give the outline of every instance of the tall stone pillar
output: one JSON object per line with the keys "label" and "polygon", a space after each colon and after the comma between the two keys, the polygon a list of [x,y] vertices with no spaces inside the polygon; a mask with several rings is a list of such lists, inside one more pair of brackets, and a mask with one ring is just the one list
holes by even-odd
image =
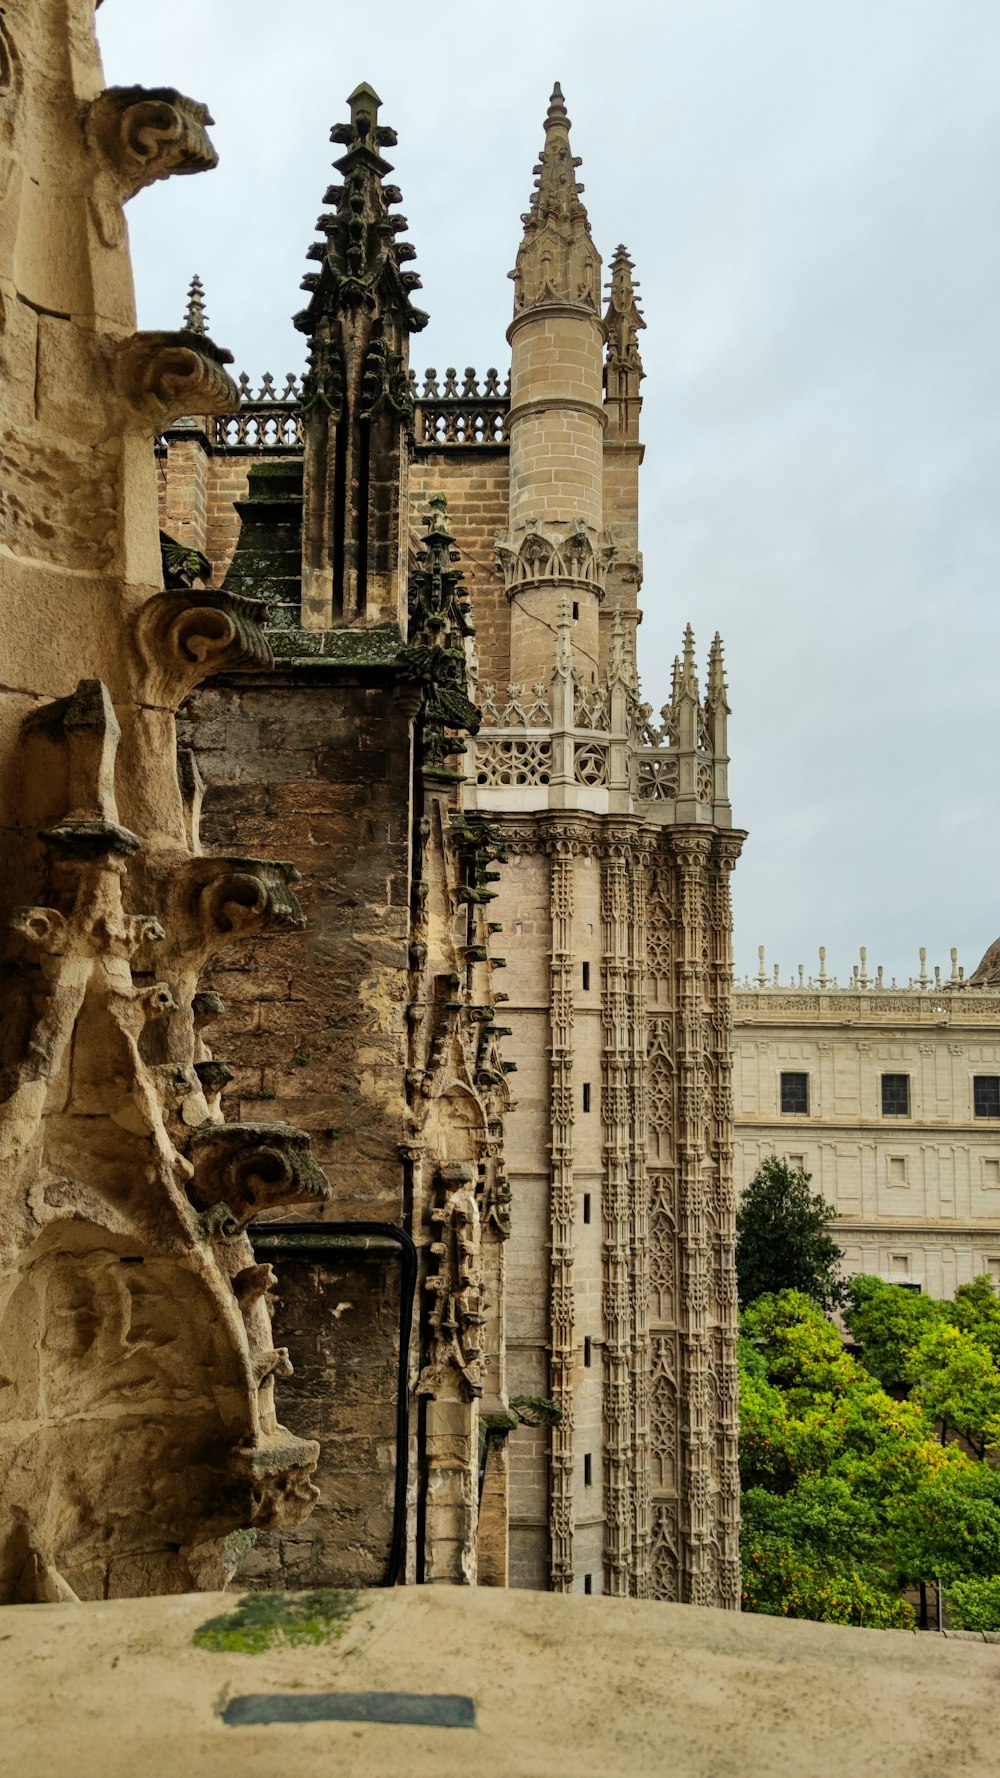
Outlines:
{"label": "tall stone pillar", "polygon": [[642,616],[637,603],[644,568],[638,540],[639,470],[645,450],[638,437],[642,402],[640,384],[644,375],[637,334],[646,327],[638,305],[633,263],[624,245],[619,244],[611,261],[609,295],[604,320],[607,342],[604,370],[604,399],[606,423],[603,459],[604,497],[604,521],[614,553],[608,572],[607,595],[601,615],[600,655],[602,671],[607,671],[612,651],[612,629],[616,612],[621,615],[629,658],[636,659],[635,633]]}
{"label": "tall stone pillar", "polygon": [[550,1003],[552,1108],[550,1234],[551,1397],[561,1417],[552,1429],[550,1518],[552,1591],[571,1592],[573,1583],[574,1345],[575,1311],[572,1275],[575,1245],[573,1150],[573,971],[572,928],[574,901],[574,850],[571,838],[553,836],[550,846],[552,930]]}
{"label": "tall stone pillar", "polygon": [[606,564],[603,524],[603,437],[605,422],[602,391],[604,331],[599,309],[601,262],[591,236],[569,140],[570,124],[557,83],[545,122],[545,140],[514,273],[515,314],[507,335],[512,347],[510,437],[510,525],[499,547],[511,609],[511,673],[513,681],[529,685],[551,676],[556,627],[564,600],[571,627],[573,665],[582,683],[595,684],[599,665],[598,627]]}

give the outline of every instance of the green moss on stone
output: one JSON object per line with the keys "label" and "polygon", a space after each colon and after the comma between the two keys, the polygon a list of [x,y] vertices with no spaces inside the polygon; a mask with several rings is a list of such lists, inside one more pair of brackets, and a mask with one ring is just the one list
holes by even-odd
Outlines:
{"label": "green moss on stone", "polygon": [[323,1589],[305,1593],[260,1592],[245,1596],[233,1612],[210,1619],[194,1632],[194,1646],[212,1651],[256,1654],[275,1648],[326,1644],[338,1640],[346,1631],[353,1616],[362,1607],[358,1593],[336,1589]]}

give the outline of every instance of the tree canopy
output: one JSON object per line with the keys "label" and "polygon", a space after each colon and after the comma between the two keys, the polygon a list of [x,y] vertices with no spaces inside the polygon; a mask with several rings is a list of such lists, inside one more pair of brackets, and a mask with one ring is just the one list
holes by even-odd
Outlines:
{"label": "tree canopy", "polygon": [[[888,1628],[912,1626],[913,1610],[900,1596],[901,1589],[940,1577],[949,1588],[1000,1576],[1000,1475],[954,1443],[943,1445],[934,1424],[938,1405],[964,1389],[970,1400],[983,1400],[984,1379],[966,1349],[970,1331],[940,1315],[911,1317],[919,1348],[928,1327],[938,1340],[943,1330],[955,1337],[942,1346],[924,1345],[921,1377],[900,1401],[849,1351],[819,1305],[802,1292],[788,1290],[760,1298],[742,1313],[740,1454],[743,1485],[743,1604],[747,1610]],[[859,1294],[884,1341],[879,1354],[889,1372],[907,1371],[902,1334],[889,1334],[910,1314],[898,1300],[908,1294],[888,1285],[894,1296],[877,1303],[876,1280],[864,1280]],[[977,1592],[966,1608],[982,1616],[990,1606]],[[992,1326],[992,1309],[984,1300],[980,1311]],[[969,1298],[958,1314],[974,1318]]]}
{"label": "tree canopy", "polygon": [[745,1307],[763,1295],[793,1289],[822,1305],[832,1307],[845,1300],[845,1287],[837,1275],[843,1252],[829,1232],[836,1212],[821,1196],[810,1191],[810,1175],[773,1155],[765,1159],[744,1191],[737,1215],[737,1239],[736,1260],[740,1303]]}

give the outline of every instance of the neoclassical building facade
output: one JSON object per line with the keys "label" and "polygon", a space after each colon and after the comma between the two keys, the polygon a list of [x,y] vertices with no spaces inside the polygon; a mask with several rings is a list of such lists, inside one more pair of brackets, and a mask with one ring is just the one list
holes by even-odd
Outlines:
{"label": "neoclassical building facade", "polygon": [[737,1186],[742,1190],[766,1154],[776,1153],[812,1174],[813,1186],[837,1209],[836,1237],[844,1250],[844,1273],[868,1272],[943,1299],[977,1275],[989,1273],[1000,1287],[1000,983],[991,952],[968,980],[952,955],[950,970],[928,972],[922,952],[919,973],[902,986],[886,983],[881,969],[869,976],[864,952],[849,981],[842,984],[826,974],[823,952],[818,975],[783,984],[761,966],[757,980],[743,982],[734,992],[734,1066]]}

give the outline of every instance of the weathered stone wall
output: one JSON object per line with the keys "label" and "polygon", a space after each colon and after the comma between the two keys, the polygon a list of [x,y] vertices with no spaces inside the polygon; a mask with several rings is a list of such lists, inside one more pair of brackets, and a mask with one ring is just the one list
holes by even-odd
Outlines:
{"label": "weathered stone wall", "polygon": [[509,490],[509,458],[505,447],[477,446],[462,450],[454,447],[434,452],[418,450],[410,466],[411,528],[415,528],[430,496],[440,492],[448,500],[448,523],[455,536],[473,605],[481,683],[493,683],[503,691],[510,679],[510,619],[509,604],[498,569],[494,545],[497,532],[507,525]]}
{"label": "weathered stone wall", "polygon": [[[241,1121],[286,1118],[311,1131],[316,1154],[334,1185],[337,1219],[403,1221],[401,1142],[404,1138],[409,867],[409,724],[391,687],[338,675],[334,684],[317,677],[292,686],[279,676],[201,690],[190,700],[182,728],[207,783],[201,828],[207,844],[224,851],[240,836],[245,848],[303,860],[306,930],[273,942],[266,952],[253,943],[235,947],[209,984],[223,996],[227,1009],[214,1027],[215,1052],[235,1070],[226,1095],[226,1114]],[[377,1583],[388,1562],[393,1496],[399,1266],[320,1267],[281,1261],[277,1317],[297,1374],[278,1386],[279,1412],[291,1426],[315,1424],[322,1449],[321,1502],[301,1539],[262,1538],[246,1571],[263,1585],[285,1572],[301,1585]]]}
{"label": "weathered stone wall", "polygon": [[209,448],[206,435],[199,429],[187,433],[177,428],[166,437],[166,453],[157,460],[160,527],[179,542],[202,551],[212,564],[212,586],[222,585],[238,540],[241,523],[234,503],[246,497],[251,466],[258,459],[251,455],[230,455]]}
{"label": "weathered stone wall", "polygon": [[295,1375],[280,1388],[280,1411],[289,1430],[318,1441],[321,1455],[313,1478],[320,1491],[320,1503],[302,1526],[262,1536],[239,1567],[239,1584],[269,1588],[384,1585],[392,1550],[401,1269],[397,1259],[354,1254],[342,1259],[272,1259],[279,1282],[274,1318],[275,1339],[288,1348]]}

